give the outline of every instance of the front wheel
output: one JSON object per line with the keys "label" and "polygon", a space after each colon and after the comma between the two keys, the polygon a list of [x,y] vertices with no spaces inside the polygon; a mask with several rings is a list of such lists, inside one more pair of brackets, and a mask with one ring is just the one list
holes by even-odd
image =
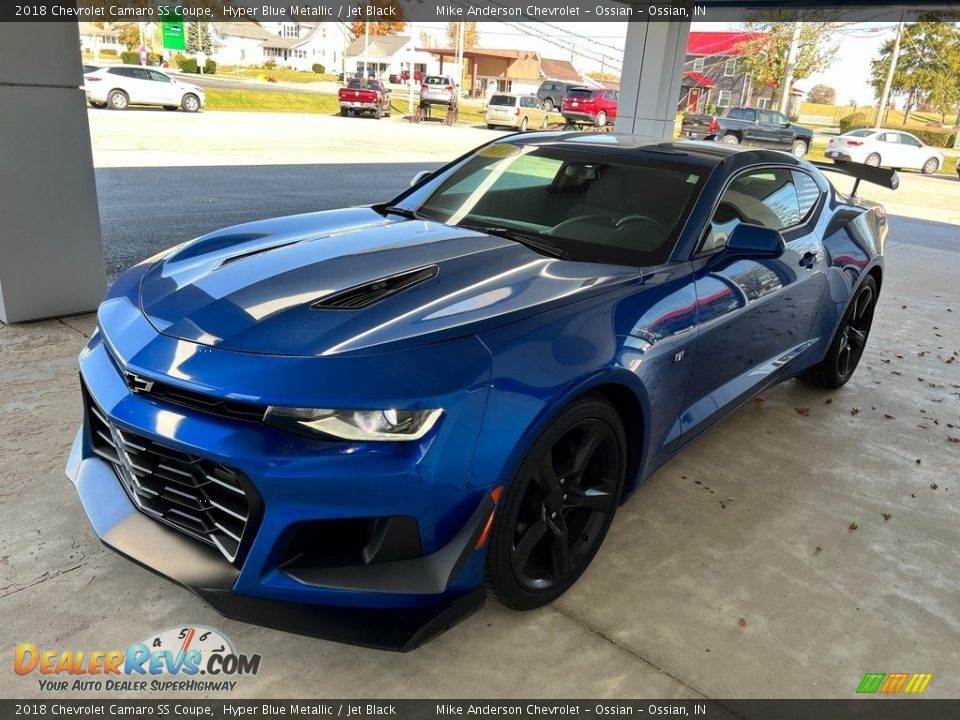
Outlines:
{"label": "front wheel", "polygon": [[928,175],[936,172],[939,168],[939,161],[935,158],[931,157],[926,161],[922,167],[921,172]]}
{"label": "front wheel", "polygon": [[191,94],[186,94],[182,100],[182,109],[189,113],[197,113],[200,109],[200,102],[198,96]]}
{"label": "front wheel", "polygon": [[528,128],[528,119],[529,118],[526,117],[522,118],[522,119],[518,129],[520,133],[521,132],[526,132]]}
{"label": "front wheel", "polygon": [[540,607],[553,601],[571,587],[586,569],[599,549],[613,519],[624,485],[626,473],[626,435],[620,416],[609,402],[597,395],[587,395],[570,404],[556,416],[542,433],[524,459],[497,510],[487,556],[485,577],[488,590],[509,608],[524,610]]}
{"label": "front wheel", "polygon": [[545,115],[541,123],[540,129],[543,130],[547,129],[549,122],[548,117]]}
{"label": "front wheel", "polygon": [[806,143],[802,140],[797,140],[792,143],[791,148],[791,152],[794,156],[799,157],[803,157],[807,152],[808,148]]}
{"label": "front wheel", "polygon": [[863,354],[871,327],[878,294],[877,284],[869,274],[856,291],[843,317],[825,358],[819,363],[801,374],[798,379],[808,384],[831,389],[839,388],[851,378]]}

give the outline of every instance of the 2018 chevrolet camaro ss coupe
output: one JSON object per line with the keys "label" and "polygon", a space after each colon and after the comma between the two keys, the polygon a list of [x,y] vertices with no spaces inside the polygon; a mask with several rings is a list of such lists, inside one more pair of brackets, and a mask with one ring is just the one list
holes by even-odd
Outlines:
{"label": "2018 chevrolet camaro ss coupe", "polygon": [[[67,468],[95,532],[110,548],[191,589],[228,617],[378,648],[410,649],[472,612],[490,592],[511,609],[535,608],[558,598],[594,559],[619,505],[668,458],[758,391],[792,377],[832,389],[848,381],[863,353],[883,277],[882,247],[888,226],[883,209],[839,194],[813,164],[774,150],[742,151],[713,143],[648,143],[622,135],[539,133],[496,140],[426,176],[389,203],[254,222],[206,235],[138,264],[117,280],[98,310],[98,329],[80,356],[84,417]],[[893,187],[897,176],[885,169],[845,166],[839,171]]]}

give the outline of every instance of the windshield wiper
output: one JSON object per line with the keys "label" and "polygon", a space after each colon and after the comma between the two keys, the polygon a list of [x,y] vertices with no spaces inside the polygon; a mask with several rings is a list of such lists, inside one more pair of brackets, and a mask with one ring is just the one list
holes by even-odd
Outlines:
{"label": "windshield wiper", "polygon": [[381,208],[384,213],[396,214],[411,220],[415,220],[424,219],[416,211],[409,209],[397,206],[388,205]]}
{"label": "windshield wiper", "polygon": [[572,254],[558,246],[554,243],[534,233],[529,233],[504,227],[462,224],[458,224],[457,227],[500,237],[516,242],[541,253],[561,259],[572,259]]}

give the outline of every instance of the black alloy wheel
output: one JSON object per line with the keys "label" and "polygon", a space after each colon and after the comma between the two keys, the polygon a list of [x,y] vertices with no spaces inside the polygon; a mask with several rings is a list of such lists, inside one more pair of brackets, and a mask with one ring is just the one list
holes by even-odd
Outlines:
{"label": "black alloy wheel", "polygon": [[825,357],[820,363],[805,371],[798,378],[808,384],[832,389],[842,386],[851,378],[863,355],[871,328],[878,295],[878,288],[873,277],[867,276],[855,292]]}
{"label": "black alloy wheel", "polygon": [[544,431],[524,460],[497,511],[487,562],[487,586],[503,604],[514,609],[531,609],[547,604],[561,595],[580,577],[599,549],[615,514],[623,488],[626,470],[626,440],[623,425],[615,409],[602,397],[590,395],[577,400],[560,413]]}

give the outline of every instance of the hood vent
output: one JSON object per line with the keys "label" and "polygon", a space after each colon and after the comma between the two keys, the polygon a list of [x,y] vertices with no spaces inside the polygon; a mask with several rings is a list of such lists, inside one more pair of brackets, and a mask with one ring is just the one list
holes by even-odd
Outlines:
{"label": "hood vent", "polygon": [[314,303],[311,307],[315,309],[338,309],[349,310],[366,308],[386,298],[429,280],[437,276],[439,269],[435,264],[375,280],[334,293]]}

